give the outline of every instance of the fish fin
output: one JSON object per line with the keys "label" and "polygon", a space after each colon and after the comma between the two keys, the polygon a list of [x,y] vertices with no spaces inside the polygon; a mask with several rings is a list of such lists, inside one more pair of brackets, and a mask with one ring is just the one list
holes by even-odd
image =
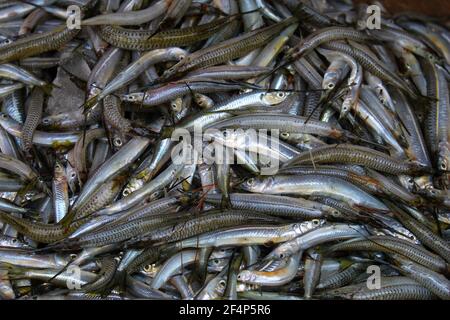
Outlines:
{"label": "fish fin", "polygon": [[94,95],[94,96],[86,100],[80,107],[81,108],[82,108],[84,113],[86,113],[95,106],[99,99],[98,100],[98,95]]}
{"label": "fish fin", "polygon": [[231,209],[232,207],[231,201],[228,195],[223,194],[222,197],[220,207],[222,210],[227,209]]}

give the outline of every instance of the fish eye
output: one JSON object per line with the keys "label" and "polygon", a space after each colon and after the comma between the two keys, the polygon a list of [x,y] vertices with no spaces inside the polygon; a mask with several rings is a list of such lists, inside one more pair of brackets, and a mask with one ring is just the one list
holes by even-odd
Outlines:
{"label": "fish eye", "polygon": [[315,219],[313,220],[312,221],[313,225],[318,225],[319,224],[319,220]]}
{"label": "fish eye", "polygon": [[51,121],[47,118],[46,118],[41,121],[45,124],[47,124]]}
{"label": "fish eye", "polygon": [[289,133],[287,132],[282,132],[281,135],[283,138],[288,138],[289,137]]}
{"label": "fish eye", "polygon": [[149,272],[152,270],[152,266],[149,264],[143,267],[144,271]]}
{"label": "fish eye", "polygon": [[[220,280],[219,283],[219,284],[223,289],[226,285],[226,281],[224,280]],[[238,277],[239,279],[239,276]]]}
{"label": "fish eye", "polygon": [[285,93],[283,92],[278,92],[277,95],[279,98],[283,98],[285,95]]}
{"label": "fish eye", "polygon": [[76,173],[72,173],[71,176],[71,178],[75,178],[76,177]]}
{"label": "fish eye", "polygon": [[123,193],[124,196],[128,196],[130,194],[130,190],[128,188],[124,190]]}
{"label": "fish eye", "polygon": [[115,138],[114,141],[114,146],[118,147],[122,146],[122,140],[119,138]]}
{"label": "fish eye", "polygon": [[280,259],[284,259],[285,258],[285,254],[284,253],[280,253],[279,256]]}
{"label": "fish eye", "polygon": [[334,88],[334,84],[333,83],[329,83],[328,86],[329,89],[333,89]]}
{"label": "fish eye", "polygon": [[250,185],[250,186],[255,184],[255,179],[253,178],[251,178],[247,180],[247,184]]}
{"label": "fish eye", "polygon": [[1,117],[6,119],[8,116],[7,115],[3,113],[1,116],[3,116]]}

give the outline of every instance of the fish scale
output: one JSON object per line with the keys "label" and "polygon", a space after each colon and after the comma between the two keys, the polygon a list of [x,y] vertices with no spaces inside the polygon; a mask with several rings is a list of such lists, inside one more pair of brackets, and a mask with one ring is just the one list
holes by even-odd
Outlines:
{"label": "fish scale", "polygon": [[[79,1],[27,0],[25,4],[0,1],[0,98],[3,102],[0,117],[0,235],[0,299],[74,300],[159,299],[187,300],[274,299],[424,300],[450,298],[450,248],[448,240],[450,201],[449,67],[450,35],[444,21],[405,12],[400,15],[382,8],[381,29],[372,29],[369,21],[377,22],[368,5],[344,0],[299,1],[249,0],[186,1],[182,0],[96,0]],[[189,306],[181,312],[209,315],[213,308]],[[82,14],[66,12],[68,3],[78,5]],[[378,290],[367,287],[373,280],[381,280]],[[80,18],[80,29],[68,29]]]}
{"label": "fish scale", "polygon": [[77,35],[80,31],[80,29],[69,29],[64,26],[61,26],[49,32],[41,34],[28,36],[11,43],[4,46],[0,47],[0,62],[4,63],[36,55],[58,49]]}
{"label": "fish scale", "polygon": [[30,151],[32,144],[32,140],[35,129],[37,128],[40,122],[42,115],[43,106],[44,100],[44,94],[42,90],[37,87],[32,91],[28,105],[27,115],[22,129],[22,135],[23,147],[25,151]]}
{"label": "fish scale", "polygon": [[99,34],[107,42],[117,47],[129,50],[136,50],[143,51],[152,49],[165,48],[173,46],[187,46],[208,38],[220,30],[227,27],[227,25],[237,17],[228,18],[220,18],[208,23],[197,26],[180,29],[170,30],[158,32],[145,30],[136,30],[126,29],[118,26],[110,25],[101,26]]}

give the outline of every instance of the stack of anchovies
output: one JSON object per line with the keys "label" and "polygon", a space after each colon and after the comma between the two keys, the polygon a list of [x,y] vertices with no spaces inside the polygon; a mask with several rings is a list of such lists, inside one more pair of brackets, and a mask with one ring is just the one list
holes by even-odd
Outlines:
{"label": "stack of anchovies", "polygon": [[0,299],[380,299],[450,299],[450,21],[416,14],[391,14],[379,5],[354,4],[349,0],[148,0],[29,0],[0,2]]}

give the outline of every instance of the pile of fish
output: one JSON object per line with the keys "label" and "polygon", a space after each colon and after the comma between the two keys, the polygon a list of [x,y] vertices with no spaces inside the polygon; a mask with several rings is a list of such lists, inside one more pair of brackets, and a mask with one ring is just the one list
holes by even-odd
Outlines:
{"label": "pile of fish", "polygon": [[450,43],[449,22],[416,14],[390,14],[379,4],[375,7],[342,0],[305,1],[237,0],[25,0],[0,2],[0,151],[0,299],[450,299],[450,103],[449,99]]}

